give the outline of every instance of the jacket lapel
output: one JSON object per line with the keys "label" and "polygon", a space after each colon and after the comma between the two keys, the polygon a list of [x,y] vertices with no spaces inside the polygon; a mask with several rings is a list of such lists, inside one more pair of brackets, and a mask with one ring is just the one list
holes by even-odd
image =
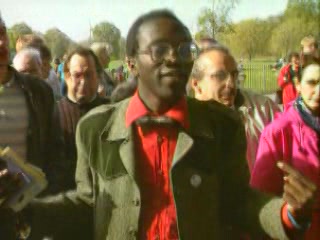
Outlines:
{"label": "jacket lapel", "polygon": [[193,141],[192,137],[185,132],[184,131],[180,131],[178,135],[177,140],[176,147],[172,163],[172,167],[174,167],[189,151],[192,147],[193,145]]}
{"label": "jacket lapel", "polygon": [[126,127],[125,121],[125,117],[128,104],[130,99],[126,100],[121,102],[119,107],[115,108],[115,112],[113,114],[113,119],[110,121],[108,121],[109,124],[105,126],[102,135],[106,136],[105,137],[105,141],[111,142],[120,141],[121,143],[119,149],[120,159],[129,175],[136,181],[137,181],[135,161],[134,146],[133,133],[132,126]]}
{"label": "jacket lapel", "polygon": [[194,144],[195,139],[199,137],[207,139],[214,139],[214,135],[213,130],[210,124],[210,120],[202,116],[207,116],[208,109],[204,108],[206,104],[201,103],[193,99],[187,98],[188,110],[190,124],[190,128],[186,131],[180,130],[177,138],[177,142],[175,151],[172,164],[172,167],[176,165],[180,161],[183,159],[186,154],[190,151]]}

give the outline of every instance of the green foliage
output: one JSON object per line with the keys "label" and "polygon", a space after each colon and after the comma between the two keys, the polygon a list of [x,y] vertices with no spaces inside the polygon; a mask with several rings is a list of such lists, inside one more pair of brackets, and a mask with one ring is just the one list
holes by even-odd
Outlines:
{"label": "green foliage", "polygon": [[120,54],[120,45],[121,35],[120,31],[114,24],[107,22],[101,22],[93,27],[92,31],[93,39],[94,42],[105,42],[109,43],[112,47],[113,51],[112,52],[113,57],[117,57],[118,58]]}
{"label": "green foliage", "polygon": [[199,32],[196,34],[198,39],[205,37],[209,37],[216,38],[221,33],[228,33],[233,32],[233,29],[230,18],[230,11],[234,8],[238,1],[236,0],[225,1],[221,1],[215,0],[213,3],[212,9],[208,8],[204,8],[200,13],[198,18],[198,22]]}
{"label": "green foliage", "polygon": [[48,30],[47,30],[45,34],[44,33],[44,38],[47,45],[51,50],[53,57],[55,57],[62,58],[62,57],[74,43],[71,40],[67,35],[56,28],[52,28]]}
{"label": "green foliage", "polygon": [[260,52],[264,45],[267,38],[269,37],[265,33],[265,22],[257,19],[251,19],[245,20],[240,22],[239,24],[235,25],[235,32],[225,35],[224,33],[224,37],[221,36],[219,40],[224,42],[232,49],[234,54],[238,56],[245,56],[250,59]]}
{"label": "green foliage", "polygon": [[320,38],[320,0],[289,0],[287,7],[282,15],[270,17],[264,20],[260,19],[247,19],[233,25],[234,32],[230,33],[224,32],[220,33],[218,41],[229,47],[235,56],[242,56],[250,58],[258,55],[261,56],[269,56],[284,57],[291,51],[299,51],[300,47],[300,42],[302,38],[310,34]]}

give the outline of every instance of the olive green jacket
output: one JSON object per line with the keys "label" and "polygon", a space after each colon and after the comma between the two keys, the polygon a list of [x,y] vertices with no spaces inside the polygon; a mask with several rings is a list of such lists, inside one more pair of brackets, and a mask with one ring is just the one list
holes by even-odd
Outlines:
{"label": "olive green jacket", "polygon": [[[246,146],[244,130],[240,120],[233,112],[217,102],[200,102],[194,99],[187,99],[190,123],[190,128],[186,130],[180,128],[170,174],[170,179],[176,207],[179,236],[182,240],[209,239],[239,239],[239,234],[250,231],[259,234],[262,228],[267,232],[280,239],[286,239],[281,223],[280,216],[281,200],[261,197],[248,188],[249,176],[245,158]],[[137,235],[141,202],[140,190],[137,184],[138,177],[135,166],[134,139],[131,127],[127,128],[125,124],[125,114],[129,103],[128,99],[113,105],[106,105],[96,108],[80,120],[76,134],[78,154],[78,159],[76,175],[77,191],[33,203],[33,210],[32,239],[40,239],[44,236],[50,236],[54,239],[76,239],[119,240],[136,239]]]}

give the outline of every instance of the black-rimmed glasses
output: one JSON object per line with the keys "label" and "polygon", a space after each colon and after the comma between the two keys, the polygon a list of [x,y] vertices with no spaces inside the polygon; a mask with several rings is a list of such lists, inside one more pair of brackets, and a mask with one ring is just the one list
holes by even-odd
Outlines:
{"label": "black-rimmed glasses", "polygon": [[152,45],[151,45],[145,50],[140,50],[139,49],[138,54],[148,54],[150,55],[152,60],[157,63],[162,62],[165,60],[175,51],[180,61],[185,62],[190,62],[194,61],[197,57],[199,53],[199,50],[197,46],[192,42],[181,42],[177,48],[173,48],[171,44],[164,42],[160,42],[162,43],[156,43]]}

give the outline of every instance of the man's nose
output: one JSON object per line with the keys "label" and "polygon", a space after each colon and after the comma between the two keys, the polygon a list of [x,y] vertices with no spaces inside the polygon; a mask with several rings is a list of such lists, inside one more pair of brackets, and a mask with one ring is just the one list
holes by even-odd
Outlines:
{"label": "man's nose", "polygon": [[230,88],[234,88],[236,84],[235,81],[236,81],[235,77],[234,77],[230,74],[229,74],[226,80],[226,86]]}
{"label": "man's nose", "polygon": [[176,50],[172,48],[170,49],[169,49],[165,56],[165,61],[172,62],[176,62],[178,59],[178,55],[177,50]]}

